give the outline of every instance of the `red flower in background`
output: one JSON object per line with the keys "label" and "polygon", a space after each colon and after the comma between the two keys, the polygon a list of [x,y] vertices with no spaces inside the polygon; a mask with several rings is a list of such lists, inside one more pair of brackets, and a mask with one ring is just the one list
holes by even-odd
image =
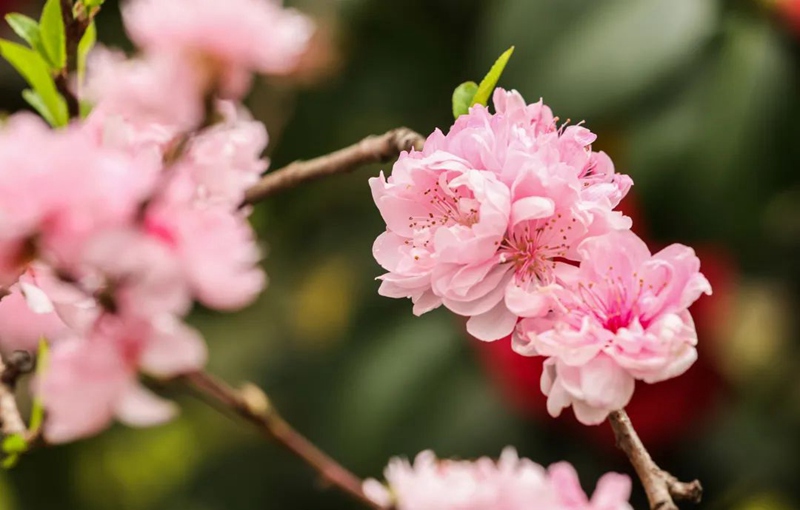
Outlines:
{"label": "red flower in background", "polygon": [[[702,270],[714,289],[714,295],[701,298],[690,310],[695,320],[699,339],[698,350],[699,358],[684,375],[656,384],[638,383],[632,399],[626,409],[643,441],[651,448],[658,449],[667,448],[679,441],[710,415],[723,390],[723,382],[713,352],[713,343],[721,339],[725,316],[729,313],[736,288],[736,264],[725,250],[718,246],[695,246]],[[528,418],[552,420],[546,410],[547,398],[539,388],[544,357],[525,357],[513,352],[509,344],[510,337],[496,342],[473,341],[490,377],[500,388],[510,405]],[[555,421],[588,437],[599,444],[614,448],[613,431],[607,426],[585,426],[577,422],[572,413],[564,413]],[[625,213],[633,218],[639,234],[644,231],[631,195],[621,206]]]}
{"label": "red flower in background", "polygon": [[795,32],[800,32],[800,0],[777,0],[774,5],[779,14],[783,16],[787,22]]}
{"label": "red flower in background", "polygon": [[21,0],[0,0],[0,15],[4,15],[19,7],[20,4],[25,3]]}

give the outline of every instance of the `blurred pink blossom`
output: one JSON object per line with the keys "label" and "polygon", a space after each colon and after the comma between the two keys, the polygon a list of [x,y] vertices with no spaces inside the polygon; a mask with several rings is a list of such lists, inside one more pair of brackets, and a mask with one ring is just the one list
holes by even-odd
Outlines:
{"label": "blurred pink blossom", "polygon": [[126,30],[133,42],[148,53],[176,53],[208,72],[208,86],[216,86],[223,97],[237,99],[246,92],[250,82],[250,73],[286,74],[296,66],[314,28],[309,19],[292,9],[284,9],[277,0],[173,0],[166,2],[159,0],[128,0],[123,7],[123,18]]}
{"label": "blurred pink blossom", "polygon": [[50,365],[44,376],[37,381],[37,388],[47,411],[44,436],[51,443],[67,442],[94,434],[106,427],[115,419],[132,426],[147,426],[165,422],[176,413],[175,405],[151,393],[137,381],[138,368],[162,377],[183,373],[201,367],[205,362],[206,353],[204,344],[196,332],[176,320],[166,317],[151,323],[117,316],[105,315],[96,322],[86,336],[73,335],[56,344],[51,351]]}
{"label": "blurred pink blossom", "polygon": [[74,267],[79,264],[84,244],[98,231],[125,225],[133,219],[140,204],[152,190],[154,173],[148,169],[135,165],[133,160],[118,151],[104,148],[77,126],[58,131],[51,130],[41,120],[25,114],[11,116],[0,132],[0,156],[6,169],[0,173],[0,271],[0,284],[9,284],[21,273],[20,269],[34,258],[41,258],[64,267]]}
{"label": "blurred pink blossom", "polygon": [[150,124],[170,126],[182,131],[196,127],[202,120],[204,113],[204,85],[196,67],[176,54],[162,53],[149,54],[129,59],[120,51],[100,47],[93,50],[88,63],[85,90],[87,99],[91,101],[107,115],[116,115],[131,123],[145,128]]}
{"label": "blurred pink blossom", "polygon": [[232,212],[223,207],[176,201],[162,201],[149,208],[145,222],[148,233],[166,241],[180,265],[180,271],[197,299],[208,307],[223,310],[232,310],[241,308],[251,303],[265,287],[266,277],[258,265],[261,256],[254,234],[243,213]]}
{"label": "blurred pink blossom", "polygon": [[27,275],[23,275],[20,281],[11,287],[8,294],[0,300],[0,351],[7,352],[17,350],[35,351],[41,340],[59,337],[66,332],[67,327],[55,312],[55,308],[53,304],[43,291],[30,281]]}
{"label": "blurred pink blossom", "polygon": [[565,462],[554,464],[547,469],[527,459],[520,459],[512,448],[506,448],[497,462],[486,457],[473,461],[438,460],[432,451],[421,452],[412,464],[405,459],[393,458],[385,470],[387,487],[373,479],[364,482],[364,492],[377,503],[386,506],[394,504],[399,510],[632,510],[629,502],[631,483],[627,476],[609,472],[599,480],[593,496],[589,499],[581,487],[577,474],[572,466]]}
{"label": "blurred pink blossom", "polygon": [[257,182],[261,174],[267,169],[268,163],[261,155],[267,146],[268,136],[264,124],[253,119],[247,110],[228,101],[219,101],[216,106],[222,118],[219,122],[202,132],[191,141],[186,154],[177,165],[176,172],[183,172],[190,175],[195,187],[195,196],[198,200],[212,204],[221,204],[235,211],[243,203],[245,192],[249,187]]}

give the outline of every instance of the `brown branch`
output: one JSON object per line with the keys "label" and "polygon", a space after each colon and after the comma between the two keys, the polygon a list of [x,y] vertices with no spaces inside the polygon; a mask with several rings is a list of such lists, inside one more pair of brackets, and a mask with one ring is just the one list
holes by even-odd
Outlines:
{"label": "brown branch", "polygon": [[383,162],[393,159],[403,151],[414,149],[421,150],[425,140],[421,135],[407,128],[397,128],[381,135],[372,135],[355,144],[326,155],[306,161],[296,161],[283,168],[267,173],[260,181],[247,190],[244,203],[253,204],[277,193],[302,183],[323,177],[351,171],[365,164]]}
{"label": "brown branch", "polygon": [[684,500],[696,503],[700,502],[702,495],[702,488],[700,483],[697,479],[687,483],[680,481],[672,475],[657,466],[644,446],[635,430],[627,414],[623,409],[610,413],[609,421],[616,437],[617,446],[625,452],[641,481],[647,496],[651,510],[678,510],[674,500]]}
{"label": "brown branch", "polygon": [[60,0],[62,18],[65,30],[65,43],[66,65],[55,77],[55,83],[58,91],[65,98],[69,117],[77,119],[80,115],[80,104],[79,99],[69,86],[69,76],[76,72],[78,67],[78,49],[80,41],[91,22],[91,18],[82,12],[76,17],[74,10],[73,0]]}
{"label": "brown branch", "polygon": [[19,411],[14,390],[17,379],[21,374],[28,372],[32,369],[33,364],[30,356],[15,352],[6,361],[0,356],[0,429],[5,436],[16,434],[27,435],[27,427]]}
{"label": "brown branch", "polygon": [[300,458],[320,475],[322,479],[341,490],[370,508],[379,509],[384,508],[367,497],[362,490],[362,481],[356,476],[324,453],[289,425],[278,413],[261,390],[251,385],[246,386],[241,390],[236,390],[220,380],[204,372],[194,372],[181,377],[188,385],[205,398],[236,414],[256,426],[262,434],[276,441],[286,449]]}

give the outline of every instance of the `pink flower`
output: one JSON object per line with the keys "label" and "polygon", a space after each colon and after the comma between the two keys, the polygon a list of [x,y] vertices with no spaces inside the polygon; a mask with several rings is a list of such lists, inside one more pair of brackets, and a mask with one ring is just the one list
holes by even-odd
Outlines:
{"label": "pink flower", "polygon": [[23,277],[23,281],[17,283],[9,289],[9,294],[0,299],[0,350],[7,352],[15,350],[22,350],[35,351],[40,340],[58,337],[66,332],[66,326],[56,313],[53,304],[41,289],[40,289],[28,278]]}
{"label": "pink flower", "polygon": [[0,173],[0,271],[0,283],[8,284],[35,257],[69,268],[79,263],[84,243],[99,231],[124,225],[132,221],[140,204],[151,193],[155,175],[152,169],[136,165],[137,161],[118,151],[99,146],[89,135],[78,127],[59,131],[50,130],[38,119],[23,114],[13,116],[0,133],[0,157],[7,169]]}
{"label": "pink flower", "polygon": [[549,357],[542,378],[542,389],[548,396],[548,410],[556,417],[564,407],[572,405],[579,420],[587,424],[598,424],[612,411],[624,407],[632,395],[635,380],[653,383],[680,375],[696,360],[697,335],[688,307],[704,293],[711,294],[711,287],[699,271],[700,263],[690,247],[674,244],[652,256],[643,241],[630,231],[615,231],[603,236],[587,239],[578,248],[582,261],[579,269],[554,292],[558,303],[553,313],[546,317],[525,319],[519,324],[513,348],[524,356],[540,355]]}
{"label": "pink flower", "polygon": [[145,218],[145,230],[150,236],[159,239],[171,249],[179,263],[181,272],[195,297],[205,305],[215,309],[232,310],[241,308],[251,303],[263,289],[266,283],[266,277],[258,265],[260,254],[253,232],[242,211],[231,210],[229,205],[203,203],[196,199],[194,183],[185,175],[178,175],[164,194],[148,208]]}
{"label": "pink flower", "polygon": [[193,139],[184,158],[178,163],[176,171],[189,174],[196,187],[195,197],[204,202],[226,205],[235,211],[242,203],[246,189],[258,181],[260,175],[266,170],[268,163],[260,156],[268,144],[268,136],[264,124],[253,120],[248,112],[243,108],[226,101],[219,101],[217,107],[224,119],[201,133]]}
{"label": "pink flower", "polygon": [[47,440],[53,443],[67,442],[94,434],[106,427],[115,419],[132,426],[150,426],[169,420],[176,412],[174,405],[149,392],[137,380],[137,372],[140,368],[155,375],[164,377],[187,372],[201,367],[205,361],[205,346],[197,333],[176,320],[167,318],[150,323],[106,315],[99,319],[86,338],[72,336],[55,344],[51,352],[49,368],[36,385],[47,412],[44,433]]}
{"label": "pink flower", "polygon": [[[387,231],[376,240],[373,252],[379,263],[390,272],[382,277],[381,294],[390,297],[412,297],[415,303],[415,313],[423,313],[441,304],[443,298],[431,288],[433,271],[442,265],[448,270],[465,267],[491,270],[491,260],[505,233],[510,213],[509,190],[492,173],[470,170],[465,161],[444,152],[403,154],[395,165],[391,177],[370,179],[373,197],[387,225]],[[480,308],[481,303],[472,308],[458,308],[465,314]],[[453,285],[453,296],[461,290]],[[454,298],[451,303],[457,307],[458,301]]]}
{"label": "pink flower", "polygon": [[421,452],[412,464],[402,459],[392,459],[385,471],[388,488],[373,479],[364,482],[364,492],[372,499],[382,505],[394,504],[399,510],[631,510],[628,500],[631,488],[630,478],[612,472],[601,477],[591,501],[582,490],[575,470],[566,462],[555,464],[547,470],[528,459],[520,459],[512,448],[506,448],[497,462],[487,458],[469,461],[438,460],[432,451]]}
{"label": "pink flower", "polygon": [[159,124],[176,127],[179,131],[190,130],[198,125],[203,117],[203,96],[206,86],[196,67],[178,56],[164,53],[148,54],[138,58],[129,59],[120,51],[97,48],[92,52],[88,65],[86,85],[86,97],[106,113],[120,116],[126,120],[138,125]]}
{"label": "pink flower", "polygon": [[112,307],[116,313],[129,314],[145,319],[149,319],[163,314],[182,315],[188,312],[191,302],[189,287],[182,273],[181,262],[167,245],[156,239],[136,230],[128,229],[105,232],[96,236],[86,244],[83,259],[83,267],[91,272],[83,280],[83,287],[94,291],[96,295],[106,296],[111,302],[103,305]]}
{"label": "pink flower", "polygon": [[[631,180],[614,172],[613,164],[605,154],[593,152],[590,145],[596,137],[583,126],[558,127],[551,111],[540,102],[528,106],[517,92],[498,89],[494,93],[495,115],[483,106],[472,107],[469,114],[459,117],[446,136],[437,130],[429,136],[422,151],[401,155],[389,178],[370,179],[373,196],[388,227],[373,246],[374,257],[389,272],[382,276],[381,294],[391,297],[410,297],[415,304],[414,313],[421,314],[442,304],[457,314],[471,317],[466,326],[472,335],[483,340],[495,340],[511,334],[519,317],[543,316],[552,308],[553,290],[574,270],[566,261],[580,261],[577,247],[584,239],[616,229],[630,229],[630,220],[614,209],[630,188]],[[458,206],[457,201],[464,199],[466,206]]]}
{"label": "pink flower", "polygon": [[126,29],[133,42],[150,53],[176,53],[209,71],[209,80],[215,80],[223,97],[240,98],[249,86],[249,73],[282,74],[292,71],[305,48],[313,29],[310,20],[293,10],[282,8],[279,2],[272,0],[173,0],[166,2],[159,0],[130,0],[123,6],[123,17]]}

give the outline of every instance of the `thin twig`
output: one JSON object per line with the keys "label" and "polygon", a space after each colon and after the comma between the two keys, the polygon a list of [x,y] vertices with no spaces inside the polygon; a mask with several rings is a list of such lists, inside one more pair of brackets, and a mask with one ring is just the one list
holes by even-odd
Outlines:
{"label": "thin twig", "polygon": [[[18,365],[15,359],[9,359],[8,363],[0,356],[0,429],[3,435],[20,434],[23,436],[27,434],[27,428],[18,408],[14,390],[17,378],[23,372],[26,367]],[[21,358],[20,363],[25,362]]]}
{"label": "thin twig", "polygon": [[55,83],[59,93],[65,98],[69,117],[77,119],[80,115],[80,104],[79,99],[69,86],[70,76],[76,72],[78,67],[78,49],[80,41],[91,21],[86,15],[75,16],[73,0],[60,0],[62,18],[65,30],[65,43],[66,65],[55,77]]}
{"label": "thin twig", "polygon": [[387,161],[396,157],[402,152],[414,148],[420,151],[425,140],[421,135],[407,128],[397,128],[380,135],[372,135],[355,144],[326,155],[306,161],[296,161],[283,168],[268,173],[257,183],[247,190],[244,203],[253,204],[277,193],[305,182],[327,176],[351,171],[365,164]]}
{"label": "thin twig", "polygon": [[623,409],[610,413],[609,421],[616,437],[617,446],[625,452],[641,481],[647,496],[651,510],[678,510],[674,500],[682,500],[699,503],[702,496],[702,488],[700,483],[697,479],[687,483],[680,481],[672,475],[658,467],[644,446],[634,428],[627,414]]}
{"label": "thin twig", "polygon": [[184,381],[202,396],[216,403],[225,409],[233,412],[256,426],[262,434],[276,441],[282,446],[300,458],[318,473],[327,482],[333,485],[370,508],[377,509],[383,508],[365,495],[362,489],[362,481],[356,476],[320,450],[307,439],[291,427],[271,405],[262,391],[251,385],[240,390],[236,390],[220,380],[204,372],[194,372],[181,377]]}

